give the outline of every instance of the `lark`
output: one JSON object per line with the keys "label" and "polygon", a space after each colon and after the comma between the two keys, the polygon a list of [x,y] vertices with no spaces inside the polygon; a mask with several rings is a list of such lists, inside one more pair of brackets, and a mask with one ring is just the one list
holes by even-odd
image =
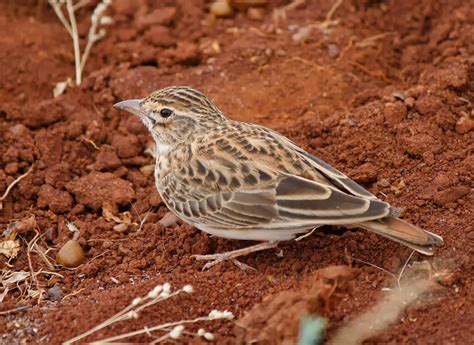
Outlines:
{"label": "lark", "polygon": [[150,132],[156,144],[156,161],[155,174],[156,186],[165,204],[177,217],[203,231],[215,236],[232,239],[264,241],[249,247],[223,253],[193,256],[199,260],[208,260],[204,269],[229,259],[242,268],[248,267],[237,260],[239,256],[274,247],[281,241],[291,240],[322,225],[350,225],[371,231],[426,255],[433,255],[433,246],[444,242],[441,237],[398,218],[394,209],[329,164],[302,149],[287,138],[273,130],[255,124],[236,121],[226,117],[206,95],[190,87],[174,86],[159,90],[142,99],[132,99],[115,103],[115,107],[135,114]]}

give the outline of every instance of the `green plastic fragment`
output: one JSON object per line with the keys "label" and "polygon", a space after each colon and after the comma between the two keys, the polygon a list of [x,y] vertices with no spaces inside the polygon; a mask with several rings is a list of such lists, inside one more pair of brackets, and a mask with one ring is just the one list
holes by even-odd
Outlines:
{"label": "green plastic fragment", "polygon": [[326,325],[326,320],[319,316],[313,316],[309,315],[302,318],[300,324],[300,330],[299,334],[298,345],[318,345],[324,337],[324,329]]}

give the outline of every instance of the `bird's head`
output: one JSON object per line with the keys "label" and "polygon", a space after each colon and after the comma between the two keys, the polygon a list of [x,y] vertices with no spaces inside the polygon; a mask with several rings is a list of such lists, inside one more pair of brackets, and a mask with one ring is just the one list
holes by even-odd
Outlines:
{"label": "bird's head", "polygon": [[197,132],[205,132],[225,120],[223,113],[218,109],[206,95],[190,87],[182,86],[172,86],[154,92],[145,98],[141,99],[132,99],[119,102],[114,105],[115,108],[122,109],[127,111],[136,115],[147,128],[150,132],[158,145],[175,145],[179,143],[187,141],[189,137]]}

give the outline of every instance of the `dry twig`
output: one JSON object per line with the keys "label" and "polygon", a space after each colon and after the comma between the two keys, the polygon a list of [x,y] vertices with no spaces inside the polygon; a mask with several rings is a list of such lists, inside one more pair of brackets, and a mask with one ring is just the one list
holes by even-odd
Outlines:
{"label": "dry twig", "polygon": [[0,212],[3,208],[3,202],[6,198],[13,187],[24,178],[32,171],[33,167],[33,164],[27,171],[27,172],[15,179],[7,188],[4,193],[0,198]]}
{"label": "dry twig", "polygon": [[[81,56],[81,54],[79,37],[75,12],[80,8],[87,4],[89,0],[83,0],[74,4],[72,0],[48,0],[58,18],[69,34],[73,42],[73,46],[75,65],[75,79],[76,85],[80,85],[82,81],[82,74],[83,72],[92,47],[95,43],[105,37],[106,32],[104,28],[99,28],[100,25],[109,25],[112,21],[110,17],[104,16],[104,12],[111,3],[111,0],[103,0],[98,3],[91,16],[91,25],[88,33],[86,45]],[[65,89],[68,85],[67,81],[58,83],[54,92],[55,97],[59,96]],[[68,19],[66,19],[62,9],[64,2],[66,5],[66,11],[68,15]]]}
{"label": "dry twig", "polygon": [[[95,327],[63,343],[65,345],[69,345],[78,341],[92,334],[117,322],[138,318],[140,312],[146,308],[160,302],[182,293],[192,293],[194,288],[190,285],[186,285],[181,289],[171,292],[171,287],[169,283],[155,286],[146,296],[134,298],[129,305],[111,317]],[[179,339],[184,330],[184,324],[205,321],[223,319],[233,319],[233,314],[227,311],[223,311],[212,310],[209,315],[189,320],[183,320],[167,323],[161,325],[150,327],[100,340],[91,344],[100,344],[111,343],[123,339],[129,338],[136,335],[145,334],[152,336],[151,332],[156,331],[164,331],[168,332],[150,343],[155,343],[167,340],[174,340]],[[208,340],[213,340],[212,333],[199,330],[196,335],[201,336]]]}

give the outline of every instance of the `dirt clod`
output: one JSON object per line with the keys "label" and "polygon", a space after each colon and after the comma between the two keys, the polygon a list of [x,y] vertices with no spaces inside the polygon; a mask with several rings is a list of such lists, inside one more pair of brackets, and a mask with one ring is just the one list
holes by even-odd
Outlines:
{"label": "dirt clod", "polygon": [[307,278],[298,290],[280,292],[276,295],[267,296],[263,301],[252,308],[249,312],[236,322],[236,330],[239,342],[244,343],[252,341],[275,344],[295,343],[299,331],[300,320],[305,316],[314,315],[325,315],[333,308],[333,304],[339,300],[341,296],[348,292],[349,281],[354,277],[353,270],[346,266],[333,266],[314,272],[312,277]]}
{"label": "dirt clod", "polygon": [[94,171],[76,180],[67,183],[66,187],[70,193],[74,194],[78,202],[95,210],[99,209],[106,203],[111,203],[120,205],[124,205],[131,202],[135,197],[135,193],[131,183],[116,176],[114,174],[97,172]]}

